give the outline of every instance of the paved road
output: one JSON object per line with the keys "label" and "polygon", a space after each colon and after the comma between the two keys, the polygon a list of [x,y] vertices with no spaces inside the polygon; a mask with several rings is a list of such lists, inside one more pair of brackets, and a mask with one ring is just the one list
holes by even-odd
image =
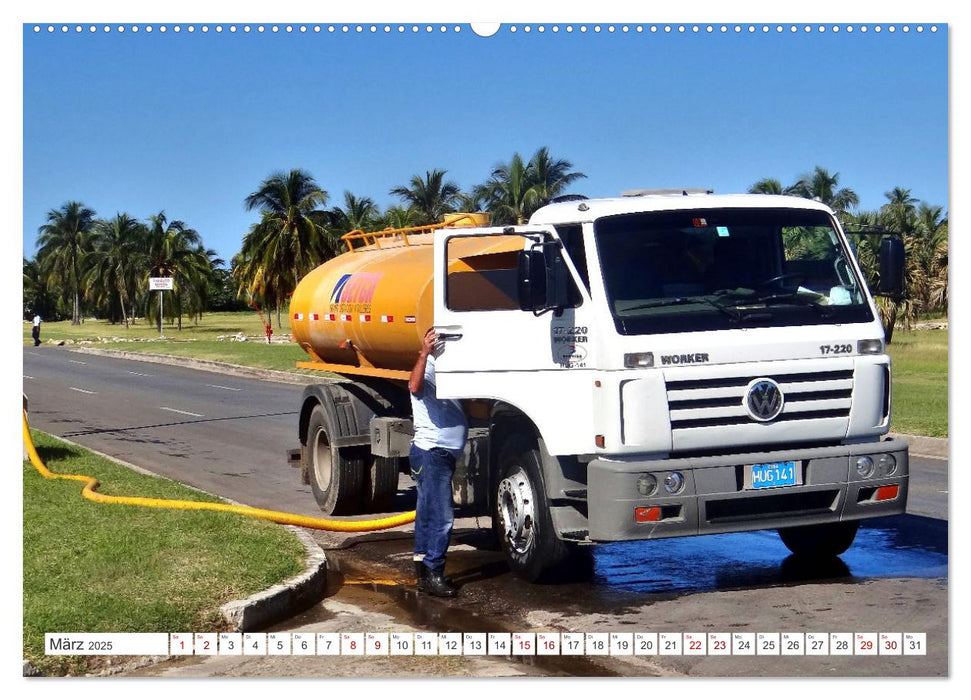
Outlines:
{"label": "paved road", "polygon": [[[447,572],[462,584],[462,596],[453,602],[416,598],[410,591],[410,535],[395,531],[362,535],[315,534],[340,568],[338,589],[321,605],[278,629],[335,631],[348,625],[404,625],[401,629],[456,631],[547,629],[565,631],[922,631],[928,633],[929,656],[861,661],[854,657],[801,658],[781,664],[769,658],[674,657],[647,661],[587,660],[573,668],[533,671],[571,674],[776,676],[783,675],[947,675],[947,459],[913,455],[908,515],[865,526],[853,548],[830,568],[808,571],[793,563],[773,533],[754,533],[596,547],[589,579],[557,586],[533,586],[514,579],[502,560],[472,518],[459,518]],[[75,353],[59,348],[24,348],[24,391],[29,395],[32,426],[206,490],[250,505],[320,515],[310,491],[284,463],[285,450],[296,445],[295,424],[302,387],[162,365]],[[349,667],[331,668],[320,658],[249,661],[227,670],[217,658],[200,664],[175,663],[158,668],[158,675],[341,675]],[[467,667],[438,669],[440,674],[505,675],[515,671]],[[402,667],[359,667],[365,676],[410,672]],[[410,492],[403,490],[393,508],[411,507]],[[398,584],[350,584],[354,581],[394,581]]]}
{"label": "paved road", "polygon": [[302,390],[301,386],[200,371],[181,367],[76,353],[62,348],[24,348],[23,387],[29,399],[30,426],[64,438],[190,485],[256,507],[278,509],[314,516],[321,516],[308,486],[301,486],[297,470],[286,467],[285,450],[299,445],[296,433],[297,414]]}

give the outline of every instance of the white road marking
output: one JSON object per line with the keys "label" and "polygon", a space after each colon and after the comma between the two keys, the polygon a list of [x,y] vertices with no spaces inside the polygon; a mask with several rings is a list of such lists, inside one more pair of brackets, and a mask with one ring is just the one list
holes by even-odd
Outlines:
{"label": "white road marking", "polygon": [[130,374],[137,376],[148,377],[154,376],[154,375],[135,372],[133,371],[129,371],[129,375]]}
{"label": "white road marking", "polygon": [[196,417],[203,417],[205,415],[166,407],[160,407],[160,410],[163,410],[185,415]]}
{"label": "white road marking", "polygon": [[206,386],[213,388],[217,388],[222,389],[233,391],[241,391],[241,389],[239,388],[235,388],[226,386],[207,384]]}
{"label": "white road marking", "polygon": [[74,387],[69,387],[70,389],[71,390],[86,394],[96,394],[97,392],[82,389]]}
{"label": "white road marking", "polygon": [[34,377],[27,375],[23,375],[23,378],[26,379],[34,379]]}
{"label": "white road marking", "polygon": [[74,360],[69,360],[70,363],[85,365],[87,364],[86,362]]}

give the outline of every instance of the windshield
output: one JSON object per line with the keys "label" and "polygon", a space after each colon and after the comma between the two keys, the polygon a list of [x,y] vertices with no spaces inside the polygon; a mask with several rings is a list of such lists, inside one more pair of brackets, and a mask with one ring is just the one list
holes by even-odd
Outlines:
{"label": "windshield", "polygon": [[827,212],[795,209],[706,209],[683,211],[643,213],[605,217],[596,221],[595,232],[608,300],[619,333],[626,334],[662,333],[732,328],[862,322],[873,320],[864,292]]}

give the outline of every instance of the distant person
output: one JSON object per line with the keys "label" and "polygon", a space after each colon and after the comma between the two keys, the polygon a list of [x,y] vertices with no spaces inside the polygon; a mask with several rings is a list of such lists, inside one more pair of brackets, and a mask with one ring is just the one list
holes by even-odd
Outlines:
{"label": "distant person", "polygon": [[36,312],[33,321],[32,336],[35,348],[41,344],[40,338],[41,322],[41,317]]}
{"label": "distant person", "polygon": [[429,329],[424,337],[418,359],[410,375],[408,386],[410,391],[413,414],[414,436],[409,456],[412,475],[416,483],[417,497],[415,529],[414,563],[418,590],[433,596],[450,597],[457,595],[457,589],[444,577],[444,567],[453,525],[452,481],[457,457],[463,453],[468,431],[467,420],[458,400],[440,399],[436,395],[435,362],[434,353],[439,338],[433,329]]}

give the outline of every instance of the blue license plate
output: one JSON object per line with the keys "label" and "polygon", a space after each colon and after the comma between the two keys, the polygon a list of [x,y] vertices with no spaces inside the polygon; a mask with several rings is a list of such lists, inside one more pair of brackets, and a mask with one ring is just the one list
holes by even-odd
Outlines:
{"label": "blue license plate", "polygon": [[795,485],[799,483],[795,460],[751,465],[749,468],[751,477],[748,488],[755,489],[761,489]]}

